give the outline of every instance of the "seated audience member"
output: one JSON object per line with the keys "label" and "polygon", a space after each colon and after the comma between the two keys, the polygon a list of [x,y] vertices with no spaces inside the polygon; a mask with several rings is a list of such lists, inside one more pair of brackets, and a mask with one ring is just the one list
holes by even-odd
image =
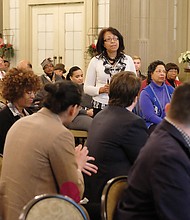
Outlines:
{"label": "seated audience member", "polygon": [[65,69],[65,65],[61,63],[59,63],[55,65],[54,69],[54,73],[62,77],[62,79],[66,79],[65,78],[63,74],[67,72]]}
{"label": "seated audience member", "polygon": [[10,129],[7,135],[5,145],[3,163],[0,184],[0,200],[2,203],[0,209],[4,219],[10,220],[17,219],[24,205],[30,201],[35,196],[41,194],[48,193],[52,194],[57,193],[69,196],[77,202],[82,198],[84,187],[83,177],[81,171],[90,175],[94,171],[96,174],[97,168],[95,165],[88,163],[88,160],[93,160],[93,157],[88,156],[88,151],[86,147],[79,146],[75,148],[74,138],[70,131],[64,125],[68,123],[77,115],[80,108],[81,94],[80,90],[76,84],[66,81],[61,81],[54,84],[48,84],[44,86],[47,93],[44,103],[44,107],[36,113],[18,120]]}
{"label": "seated audience member", "polygon": [[[32,64],[27,60],[21,60],[17,65],[17,69],[21,70],[22,71],[32,70]],[[39,101],[34,99],[34,100],[31,106],[26,108],[28,109],[27,110],[31,112],[32,113],[33,113],[39,110],[40,109],[39,105],[40,103]]]}
{"label": "seated audience member", "polygon": [[91,220],[100,220],[100,202],[103,188],[108,180],[119,175],[127,175],[130,168],[134,162],[141,148],[145,143],[148,137],[147,129],[144,120],[132,112],[132,110],[136,104],[137,100],[137,96],[140,88],[140,79],[136,77],[133,72],[126,71],[115,74],[111,79],[108,105],[94,117],[91,128],[90,128],[87,139],[87,146],[91,155],[95,156],[96,160],[95,163],[98,167],[98,173],[91,178],[91,179],[85,176],[85,196],[90,200],[86,207],[89,212]]}
{"label": "seated audience member", "polygon": [[148,78],[148,76],[143,80],[141,82],[141,87],[139,93],[140,94],[143,89],[147,86],[149,86],[147,85],[151,82],[150,81]]}
{"label": "seated audience member", "polygon": [[79,113],[76,117],[68,126],[68,128],[73,129],[80,130],[84,130],[88,131],[93,119],[90,117],[93,117],[92,101],[92,97],[84,93],[83,86],[84,86],[83,81],[83,73],[81,69],[77,66],[73,66],[69,71],[66,78],[68,80],[70,80],[78,84],[80,87],[82,91],[82,100],[81,104],[82,108],[79,112]]}
{"label": "seated audience member", "polygon": [[2,93],[2,81],[0,78],[0,110],[4,107],[6,106],[6,100],[3,98]]}
{"label": "seated audience member", "polygon": [[175,88],[181,84],[182,83],[178,80],[176,78],[179,73],[179,67],[174,63],[167,63],[165,67],[166,69],[166,84],[173,86]]}
{"label": "seated audience member", "polygon": [[146,79],[146,75],[145,77],[141,72],[141,58],[138,56],[133,56],[133,58],[132,56],[135,67],[137,76],[142,80]]}
{"label": "seated audience member", "polygon": [[7,101],[3,98],[2,93],[2,87],[1,83],[2,85],[2,80],[6,73],[5,69],[6,71],[6,61],[2,59],[4,58],[0,57],[0,111],[4,106],[5,108],[6,102]]}
{"label": "seated audience member", "polygon": [[157,220],[186,220],[190,219],[190,211],[189,207],[190,201],[190,149],[190,87],[190,83],[185,83],[176,88],[172,97],[171,104],[168,104],[166,110],[166,117],[157,127],[152,134],[139,154],[135,163],[130,171],[128,178],[128,187],[124,192],[122,197],[118,205],[114,220],[121,220],[125,219],[130,220]]}
{"label": "seated audience member", "polygon": [[32,70],[32,64],[27,60],[21,60],[17,65],[17,69],[28,70]]}
{"label": "seated audience member", "polygon": [[54,73],[54,69],[53,60],[52,62],[51,58],[47,58],[43,60],[41,64],[42,68],[43,68],[44,74],[43,73],[40,77],[43,85],[47,84],[48,83],[54,83],[54,82],[62,80],[61,76],[58,75]]}
{"label": "seated audience member", "polygon": [[7,72],[9,70],[10,66],[10,62],[8,60],[4,60],[4,71]]}
{"label": "seated audience member", "polygon": [[0,58],[0,79],[1,81],[4,76],[5,76],[6,72],[4,70],[5,67],[3,58],[1,56]]}
{"label": "seated audience member", "polygon": [[38,76],[33,73],[33,71],[29,70],[25,71],[16,69],[17,68],[13,68],[8,71],[2,80],[1,84],[2,88],[2,95],[4,99],[8,101],[7,105],[0,111],[0,153],[2,154],[3,152],[6,135],[11,126],[19,119],[30,114],[32,113],[25,108],[32,106],[31,105],[35,96],[35,92],[40,88],[40,81]]}
{"label": "seated audience member", "polygon": [[52,62],[51,58],[47,58],[43,60],[41,64],[42,68],[43,68],[44,74],[41,75],[40,78],[42,85],[42,87],[40,91],[38,91],[35,97],[35,102],[39,102],[39,105],[37,109],[40,109],[42,106],[43,100],[46,94],[46,90],[45,92],[44,87],[47,83],[54,83],[58,81],[62,81],[63,80],[62,77],[54,73],[54,69],[53,60]]}
{"label": "seated audience member", "polygon": [[172,93],[173,93],[174,89],[173,87],[165,84],[166,72],[165,68],[165,64],[161,61],[158,60],[151,63],[148,68],[148,79],[147,77],[148,86],[147,86],[141,91],[139,101],[140,110],[143,118],[145,119],[148,130],[149,128],[149,133],[150,133],[154,130],[155,126],[161,122],[165,116],[165,105],[170,102]]}

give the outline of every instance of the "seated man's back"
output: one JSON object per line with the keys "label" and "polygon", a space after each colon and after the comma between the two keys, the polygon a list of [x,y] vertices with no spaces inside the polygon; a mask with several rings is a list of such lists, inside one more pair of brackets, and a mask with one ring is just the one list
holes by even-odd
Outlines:
{"label": "seated man's back", "polygon": [[[169,108],[167,112],[167,116],[154,131],[141,151],[135,163],[130,171],[128,178],[128,187],[124,193],[122,198],[117,207],[115,219],[120,220],[126,219],[129,220],[150,220],[154,219],[165,220],[165,219],[169,220],[190,219],[190,211],[189,207],[190,199],[190,190],[189,186],[190,182],[190,132],[189,128],[190,122],[190,105],[188,101],[190,98],[190,84],[187,83],[177,88],[173,95],[170,108],[168,107],[170,104],[167,105],[166,110]],[[182,107],[186,105],[185,109]]]}
{"label": "seated man's back", "polygon": [[[96,158],[95,163],[98,167],[98,173],[91,178],[85,177],[85,196],[90,200],[87,208],[91,216],[91,219],[100,219],[100,201],[103,188],[108,180],[119,175],[127,175],[130,168],[134,162],[141,148],[145,143],[148,137],[146,126],[143,119],[131,112],[136,103],[138,92],[140,88],[140,80],[130,72],[121,72],[113,77],[110,84],[109,105],[97,114],[93,120],[91,127],[88,134],[87,145],[90,153]],[[94,206],[99,208],[99,210],[95,210]],[[93,211],[93,214],[90,212]]]}

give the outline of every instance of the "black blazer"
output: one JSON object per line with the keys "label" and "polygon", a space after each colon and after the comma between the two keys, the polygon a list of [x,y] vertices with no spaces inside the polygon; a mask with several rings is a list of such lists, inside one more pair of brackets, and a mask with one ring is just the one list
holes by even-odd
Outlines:
{"label": "black blazer", "polygon": [[98,173],[90,177],[85,175],[85,196],[92,202],[96,202],[100,203],[101,196],[103,188],[108,180],[116,176],[123,175],[127,175],[130,168],[134,162],[141,148],[145,143],[148,137],[146,126],[144,120],[138,116],[124,108],[120,107],[108,106],[101,111],[97,114],[93,120],[92,124],[88,133],[87,144],[86,144],[89,150],[89,155],[96,157],[94,162],[98,167]]}
{"label": "black blazer", "polygon": [[11,126],[19,119],[21,118],[18,116],[14,116],[8,107],[7,106],[3,108],[0,112],[0,153],[3,154],[4,144],[6,136],[7,133]]}
{"label": "black blazer", "polygon": [[190,202],[190,148],[179,131],[171,124],[164,119],[157,127],[141,151],[136,161],[129,174],[128,178],[129,188],[124,192],[123,197],[119,203],[117,209],[115,219],[120,220],[120,219],[137,220],[158,220],[156,219],[163,220],[190,220],[190,210],[189,206]]}

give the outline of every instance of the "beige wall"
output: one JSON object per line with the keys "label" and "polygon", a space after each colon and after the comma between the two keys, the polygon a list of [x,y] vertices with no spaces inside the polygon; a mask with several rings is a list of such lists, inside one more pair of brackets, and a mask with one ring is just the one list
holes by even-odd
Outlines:
{"label": "beige wall", "polygon": [[[130,55],[137,55],[141,56],[143,64],[143,71],[146,71],[148,64],[154,60],[159,59],[165,62],[178,62],[177,59],[179,57],[180,53],[189,49],[190,51],[190,16],[188,12],[190,11],[190,0],[183,0],[177,1],[177,11],[176,23],[174,16],[174,0],[110,0],[110,26],[116,27],[120,30],[124,37],[126,45],[126,53]],[[182,69],[184,67],[180,65]]]}
{"label": "beige wall", "polygon": [[[145,72],[149,63],[156,59],[160,59],[166,62],[176,62],[181,52],[188,50],[190,50],[190,14],[188,13],[190,10],[190,0],[114,0],[110,0],[110,26],[117,27],[124,37],[126,49],[126,53],[132,56],[135,55],[140,55],[142,59],[143,71]],[[19,37],[20,46],[19,47],[20,51],[17,55],[19,60],[25,58],[30,59],[31,53],[30,49],[31,47],[31,38],[32,38],[30,29],[31,25],[31,6],[38,4],[62,4],[76,2],[84,2],[85,8],[85,47],[87,47],[89,43],[89,28],[98,28],[98,0],[86,0],[82,1],[72,0],[25,0],[20,1],[20,39]],[[9,22],[8,0],[0,0],[0,4],[3,1],[4,13],[3,25],[7,29]],[[176,23],[175,25],[174,12],[174,2],[177,2],[177,12]],[[87,66],[89,60],[85,59],[85,66]],[[180,65],[181,70],[183,70],[183,65]],[[176,27],[176,35],[174,34]]]}

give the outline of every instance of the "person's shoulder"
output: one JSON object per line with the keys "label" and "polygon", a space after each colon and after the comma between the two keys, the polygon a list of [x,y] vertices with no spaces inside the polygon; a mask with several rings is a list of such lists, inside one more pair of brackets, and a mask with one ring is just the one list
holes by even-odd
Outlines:
{"label": "person's shoulder", "polygon": [[140,78],[142,81],[140,82],[142,82],[147,79],[147,75],[146,75],[141,72],[140,73]]}
{"label": "person's shoulder", "polygon": [[167,130],[164,129],[164,126],[160,126],[159,129],[157,128],[152,132],[147,141],[145,145],[144,146],[145,154],[148,154],[148,152],[152,152],[152,157],[156,157],[156,158],[160,157],[160,155],[166,154],[171,151],[169,150],[172,145],[173,141],[171,140],[173,139],[171,135],[169,134]]}
{"label": "person's shoulder", "polygon": [[98,63],[101,62],[102,62],[102,58],[100,58],[100,55],[96,55],[98,56],[94,56],[93,59],[92,57],[89,63],[88,67],[90,67],[93,68],[91,67],[95,68]]}
{"label": "person's shoulder", "polygon": [[170,93],[171,91],[173,93],[175,89],[174,87],[165,83],[165,85],[168,89]]}
{"label": "person's shoulder", "polygon": [[43,74],[39,75],[39,78],[45,78],[45,73],[41,73]]}
{"label": "person's shoulder", "polygon": [[146,125],[144,119],[143,119],[139,116],[134,113],[129,111],[127,117],[129,118],[129,122],[130,121],[133,123],[139,125],[137,124],[142,125],[145,127],[146,127]]}
{"label": "person's shoulder", "polygon": [[5,106],[1,109],[0,108],[0,113],[7,111],[9,109],[7,105],[3,105]]}
{"label": "person's shoulder", "polygon": [[[139,120],[142,121],[140,120],[144,121],[143,119],[134,113],[129,110],[126,109],[126,108],[119,106],[111,106],[109,105],[107,106],[101,111],[100,112],[102,116],[109,117],[107,116],[111,115],[111,117],[117,120],[118,120],[120,117],[122,121],[125,116],[125,119],[130,119],[128,120],[124,120],[124,122]],[[114,114],[117,117],[113,117]]]}
{"label": "person's shoulder", "polygon": [[[158,140],[158,145],[160,145],[160,148],[165,148],[167,152],[167,147],[168,149],[177,147],[178,144],[179,146],[179,141],[181,137],[181,135],[179,131],[171,124],[166,120],[164,119],[156,128],[153,133],[152,133],[150,137],[150,141],[152,141],[157,142]],[[174,144],[175,142],[175,147],[173,146]]]}
{"label": "person's shoulder", "polygon": [[178,80],[175,80],[176,87],[177,86],[178,86],[182,84],[182,82]]}
{"label": "person's shoulder", "polygon": [[131,56],[124,53],[120,56],[122,57],[126,60],[134,61],[133,60]]}
{"label": "person's shoulder", "polygon": [[39,80],[40,79],[42,83],[45,83],[43,82],[47,80],[45,74],[43,74],[39,76]]}
{"label": "person's shoulder", "polygon": [[145,79],[141,81],[141,85],[140,92],[147,86],[147,78],[145,78]]}
{"label": "person's shoulder", "polygon": [[149,93],[148,94],[151,92],[150,84],[147,85],[141,90],[140,95],[145,94]]}
{"label": "person's shoulder", "polygon": [[94,56],[90,59],[90,62],[93,62],[103,59],[104,56],[101,54]]}
{"label": "person's shoulder", "polygon": [[11,115],[12,114],[10,108],[9,110],[8,106],[4,106],[0,111],[0,118],[1,118],[6,115]]}
{"label": "person's shoulder", "polygon": [[55,75],[55,81],[63,81],[64,79],[60,76],[54,73]]}

